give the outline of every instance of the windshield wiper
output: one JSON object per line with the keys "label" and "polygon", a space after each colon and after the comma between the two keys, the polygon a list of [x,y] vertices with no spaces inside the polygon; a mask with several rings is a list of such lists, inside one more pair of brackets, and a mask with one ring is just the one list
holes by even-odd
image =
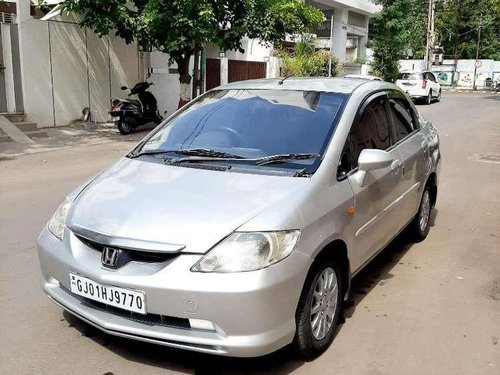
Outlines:
{"label": "windshield wiper", "polygon": [[285,162],[291,160],[305,160],[314,158],[318,158],[322,155],[315,153],[289,153],[287,154],[282,154],[272,155],[260,158],[255,160],[255,165],[264,165],[276,163]]}
{"label": "windshield wiper", "polygon": [[[191,149],[183,149],[173,150],[161,149],[147,150],[141,151],[137,153],[133,153],[129,154],[129,158],[136,158],[141,156],[150,155],[159,155],[163,154],[174,153],[180,155],[205,157],[209,158],[228,159],[228,158],[235,159],[243,159],[243,157],[236,155],[224,152],[209,149],[201,148],[195,148]],[[181,159],[178,161],[189,160],[187,159]]]}
{"label": "windshield wiper", "polygon": [[237,159],[244,159],[244,157],[237,155],[225,152],[214,150],[203,148],[194,148],[192,149],[183,149],[177,150],[177,153],[181,155],[192,156],[197,156],[210,158]]}
{"label": "windshield wiper", "polygon": [[322,155],[315,153],[292,153],[272,155],[254,159],[250,158],[246,158],[241,156],[225,152],[203,148],[195,148],[191,149],[185,149],[171,150],[163,149],[147,150],[129,154],[129,158],[135,158],[146,155],[158,155],[172,153],[185,156],[177,159],[165,159],[170,163],[175,164],[185,162],[222,161],[241,161],[252,162],[259,166],[290,161],[291,160],[305,160],[314,158],[318,158]]}
{"label": "windshield wiper", "polygon": [[155,149],[153,150],[148,150],[140,151],[136,153],[131,152],[129,155],[126,155],[130,158],[135,158],[147,155],[159,155],[169,153],[174,153],[177,151],[175,150],[167,150],[159,149]]}

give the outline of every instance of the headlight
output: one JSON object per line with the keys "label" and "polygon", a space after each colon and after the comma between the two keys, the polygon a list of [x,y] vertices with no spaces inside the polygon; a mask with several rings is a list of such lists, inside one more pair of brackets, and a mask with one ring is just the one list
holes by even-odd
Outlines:
{"label": "headlight", "polygon": [[300,231],[296,230],[290,231],[268,232],[254,232],[250,233],[240,232],[236,232],[232,234],[205,255],[193,266],[191,270],[197,272],[216,272],[223,273],[253,271],[267,267],[284,259],[293,251],[300,235]]}
{"label": "headlight", "polygon": [[50,220],[48,224],[48,228],[51,233],[59,239],[62,240],[64,231],[65,221],[70,208],[72,203],[67,197],[59,206],[54,214]]}

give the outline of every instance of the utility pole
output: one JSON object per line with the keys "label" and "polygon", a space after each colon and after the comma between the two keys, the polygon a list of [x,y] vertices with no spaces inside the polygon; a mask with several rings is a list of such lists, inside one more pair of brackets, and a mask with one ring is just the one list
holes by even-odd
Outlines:
{"label": "utility pole", "polygon": [[482,14],[481,13],[480,17],[478,29],[478,35],[477,46],[476,57],[474,73],[473,82],[473,91],[477,91],[476,81],[477,71],[479,63],[480,46],[481,38],[482,17]]}
{"label": "utility pole", "polygon": [[429,0],[428,18],[427,33],[426,49],[425,60],[425,66],[426,70],[430,70],[432,64],[432,60],[431,56],[433,51],[434,45],[434,37],[435,15],[435,9],[434,4],[435,0]]}
{"label": "utility pole", "polygon": [[461,10],[461,0],[456,0],[455,3],[455,14],[456,20],[455,31],[455,35],[454,58],[454,70],[452,76],[452,85],[458,80],[457,76],[458,64],[458,57],[459,35],[460,28]]}

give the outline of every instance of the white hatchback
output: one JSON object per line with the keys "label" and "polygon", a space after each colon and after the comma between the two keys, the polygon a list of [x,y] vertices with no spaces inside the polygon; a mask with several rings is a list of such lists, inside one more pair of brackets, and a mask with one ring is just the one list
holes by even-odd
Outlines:
{"label": "white hatchback", "polygon": [[399,87],[404,91],[414,100],[424,100],[426,104],[430,104],[435,99],[438,103],[441,99],[442,89],[435,76],[431,71],[424,71],[422,72],[401,72],[398,77],[396,84]]}

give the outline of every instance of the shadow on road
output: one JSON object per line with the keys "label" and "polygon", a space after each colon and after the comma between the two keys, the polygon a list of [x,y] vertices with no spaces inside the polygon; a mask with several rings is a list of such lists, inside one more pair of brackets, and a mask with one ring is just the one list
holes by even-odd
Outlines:
{"label": "shadow on road", "polygon": [[[382,286],[386,284],[393,276],[390,271],[398,264],[407,251],[409,251],[414,244],[408,240],[408,235],[407,230],[404,230],[357,275],[353,278],[351,286],[351,293],[350,298],[347,302],[344,309],[344,317],[348,319],[353,316],[356,308],[373,288],[378,285]],[[438,214],[438,209],[432,208],[429,224],[433,228]]]}
{"label": "shadow on road", "polygon": [[[68,323],[69,327],[73,327],[80,331],[83,337],[90,338],[96,343],[105,347],[127,360],[166,370],[189,374],[202,375],[206,374],[215,375],[236,373],[241,374],[266,373],[281,374],[289,374],[302,365],[305,361],[299,360],[289,346],[267,356],[256,358],[228,358],[176,349],[111,336],[104,333],[64,311],[63,316]],[[111,367],[108,372],[114,372]]]}
{"label": "shadow on road", "polygon": [[[63,315],[70,327],[74,327],[80,331],[82,335],[105,347],[127,360],[162,369],[195,375],[248,374],[262,373],[271,374],[289,374],[304,364],[303,360],[299,359],[289,346],[264,357],[246,359],[221,357],[175,349],[116,337],[105,334],[68,313],[64,311]],[[391,270],[396,266],[407,251],[411,249],[413,244],[407,240],[407,234],[404,232],[397,237],[379,254],[353,279],[350,298],[344,306],[344,316],[341,323],[337,327],[335,337],[348,319],[353,316],[357,307],[376,285],[382,286],[393,277]],[[430,225],[434,226],[437,210],[433,208]],[[113,371],[110,367],[109,374]]]}
{"label": "shadow on road", "polygon": [[481,99],[492,100],[500,101],[500,95],[489,95],[491,96],[487,96],[481,97]]}

